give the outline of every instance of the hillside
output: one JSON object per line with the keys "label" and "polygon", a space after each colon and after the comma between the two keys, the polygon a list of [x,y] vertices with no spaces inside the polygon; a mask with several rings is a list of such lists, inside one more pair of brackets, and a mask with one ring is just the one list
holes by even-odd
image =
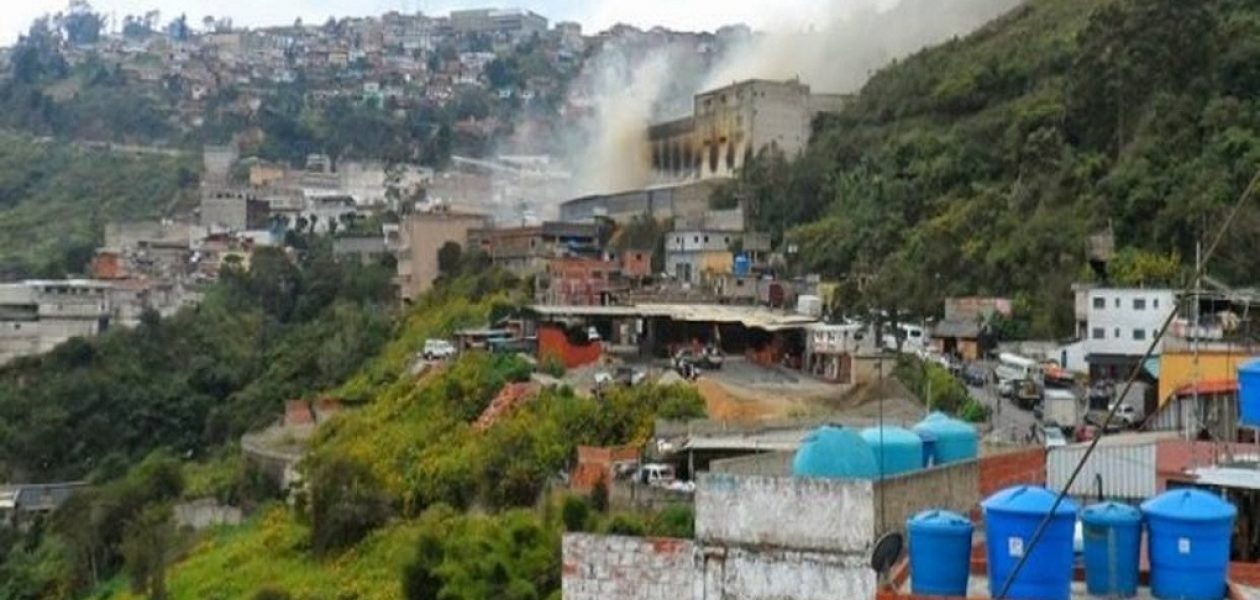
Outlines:
{"label": "hillside", "polygon": [[81,272],[102,240],[105,222],[167,216],[183,194],[195,191],[199,161],[188,158],[137,156],[97,149],[89,149],[7,133],[0,133],[0,279],[37,276],[55,277]]}
{"label": "hillside", "polygon": [[[1260,164],[1260,8],[1243,1],[1183,2],[1176,0],[1032,0],[968,37],[917,53],[876,73],[842,114],[819,121],[809,150],[794,164],[765,152],[716,201],[746,200],[760,226],[799,246],[795,268],[845,280],[845,306],[877,305],[933,315],[944,296],[975,293],[1013,295],[1024,318],[1020,332],[1047,337],[1071,333],[1070,283],[1089,276],[1085,258],[1086,236],[1111,228],[1121,251],[1112,278],[1122,284],[1175,282],[1194,255],[1195,241],[1217,224],[1226,204],[1235,199]],[[1211,272],[1236,285],[1252,283],[1260,260],[1246,241],[1260,229],[1260,208],[1250,205],[1235,225]]]}

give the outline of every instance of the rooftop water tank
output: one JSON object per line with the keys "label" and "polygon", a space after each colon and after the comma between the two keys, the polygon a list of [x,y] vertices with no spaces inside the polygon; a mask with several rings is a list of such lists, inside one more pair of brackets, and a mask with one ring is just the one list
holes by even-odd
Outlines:
{"label": "rooftop water tank", "polygon": [[1251,427],[1260,427],[1260,360],[1256,360],[1245,363],[1238,368],[1240,425]]}
{"label": "rooftop water tank", "polygon": [[932,462],[935,466],[973,459],[978,455],[978,433],[973,425],[953,418],[941,412],[934,412],[913,427],[925,440],[929,434],[934,441]]}
{"label": "rooftop water tank", "polygon": [[941,510],[931,510],[917,514],[907,522],[912,593],[920,595],[933,595],[962,597],[967,595],[973,527],[968,519],[955,513]]}
{"label": "rooftop water tank", "polygon": [[864,429],[860,435],[873,450],[878,472],[883,476],[889,476],[916,470],[922,468],[922,439],[912,431],[897,426],[881,426]]}
{"label": "rooftop water tank", "polygon": [[1148,552],[1150,557],[1152,594],[1158,598],[1174,598],[1186,600],[1219,600],[1225,596],[1231,537],[1237,509],[1217,495],[1197,489],[1176,489],[1164,493],[1143,503],[1141,507],[1149,525]]}
{"label": "rooftop water tank", "polygon": [[872,479],[878,477],[878,469],[874,453],[869,445],[854,430],[835,426],[822,426],[807,435],[796,452],[792,465],[793,476],[850,479]]}
{"label": "rooftop water tank", "polygon": [[1132,506],[1113,502],[1105,502],[1087,507],[1080,513],[1083,527],[1084,559],[1087,590],[1091,596],[1120,597],[1131,597],[1136,595],[1138,582],[1140,547],[1142,529],[1142,513]]}
{"label": "rooftop water tank", "polygon": [[[1053,516],[1034,547],[1031,541],[1042,520],[1051,513],[1057,495],[1044,488],[1035,486],[1016,486],[998,492],[982,502],[986,527],[990,593],[998,598],[1012,574],[1015,578],[1004,597],[1013,600],[1069,600],[1073,570],[1073,541],[1077,508],[1071,500],[1064,498],[1054,510]],[[1027,559],[1016,575],[1015,568],[1027,553]]]}

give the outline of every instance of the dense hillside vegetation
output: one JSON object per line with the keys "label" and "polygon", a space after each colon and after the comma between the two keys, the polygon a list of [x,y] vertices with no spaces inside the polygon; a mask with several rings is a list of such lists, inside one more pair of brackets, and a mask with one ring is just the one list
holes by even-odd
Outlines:
{"label": "dense hillside vegetation", "polygon": [[[1114,273],[1121,283],[1158,283],[1179,277],[1177,264],[1193,261],[1195,241],[1216,230],[1226,207],[1242,190],[1260,165],[1260,6],[1240,0],[1033,0],[972,35],[916,54],[875,74],[843,114],[822,121],[806,154],[792,165],[771,154],[762,155],[723,196],[748,200],[759,225],[798,245],[797,268],[845,279],[848,306],[868,303],[932,314],[946,295],[986,293],[1013,295],[1035,335],[1050,336],[1071,332],[1070,283],[1087,275],[1085,237],[1111,227],[1122,255]],[[1236,224],[1211,272],[1237,285],[1253,282],[1260,260],[1248,247],[1260,227],[1260,207],[1252,202]]]}
{"label": "dense hillside vegetation", "polygon": [[155,449],[165,448],[186,456],[201,456],[279,414],[284,400],[320,392],[343,382],[388,339],[392,327],[384,307],[392,303],[391,269],[349,267],[332,261],[328,243],[293,261],[279,248],[256,251],[250,272],[229,269],[199,307],[167,319],[149,318],[136,330],[115,330],[92,340],[74,339],[45,356],[21,359],[0,369],[0,479],[14,481],[54,480],[89,476],[111,477]]}
{"label": "dense hillside vegetation", "polygon": [[59,277],[67,273],[81,273],[102,239],[105,222],[168,216],[185,193],[195,193],[199,161],[194,159],[156,156],[134,156],[102,150],[85,149],[65,144],[41,141],[15,134],[0,134],[0,279],[27,276]]}

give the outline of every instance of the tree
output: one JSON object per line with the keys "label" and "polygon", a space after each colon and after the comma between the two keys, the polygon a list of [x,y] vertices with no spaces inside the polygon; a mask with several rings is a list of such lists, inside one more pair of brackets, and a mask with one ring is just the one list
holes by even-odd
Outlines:
{"label": "tree", "polygon": [[564,500],[562,507],[562,519],[564,523],[566,531],[573,532],[580,532],[585,530],[588,521],[590,517],[590,504],[587,500],[577,496],[567,496]]}
{"label": "tree", "polygon": [[451,241],[444,244],[439,248],[438,255],[438,266],[439,272],[442,276],[451,277],[457,277],[461,273],[462,257],[463,253],[462,248],[459,243]]}
{"label": "tree", "polygon": [[173,39],[177,41],[188,41],[191,31],[188,25],[186,14],[181,14],[179,17],[171,21],[167,27],[167,34]]}
{"label": "tree", "polygon": [[101,31],[104,25],[104,16],[93,11],[90,3],[85,0],[71,0],[67,13],[59,15],[58,22],[59,27],[64,30],[67,41],[72,44],[79,45],[95,44],[99,40]]}
{"label": "tree", "polygon": [[176,533],[169,506],[158,505],[147,508],[125,526],[123,542],[121,548],[133,592],[145,595],[152,600],[165,600],[167,596],[165,580],[166,567],[176,544]]}
{"label": "tree", "polygon": [[350,459],[338,457],[316,467],[311,479],[311,495],[310,504],[312,548],[318,554],[325,554],[351,546],[363,538],[374,529],[385,523],[390,511],[389,500],[380,483],[368,467],[362,463]]}

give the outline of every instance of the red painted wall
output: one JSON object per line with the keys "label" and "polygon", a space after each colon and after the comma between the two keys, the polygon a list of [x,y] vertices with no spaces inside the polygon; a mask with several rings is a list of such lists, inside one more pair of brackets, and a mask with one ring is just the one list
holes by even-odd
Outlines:
{"label": "red painted wall", "polygon": [[600,342],[593,342],[583,345],[571,344],[562,328],[552,324],[541,324],[538,329],[538,356],[540,361],[545,359],[549,356],[557,356],[567,368],[574,368],[597,362],[602,354],[602,346]]}

